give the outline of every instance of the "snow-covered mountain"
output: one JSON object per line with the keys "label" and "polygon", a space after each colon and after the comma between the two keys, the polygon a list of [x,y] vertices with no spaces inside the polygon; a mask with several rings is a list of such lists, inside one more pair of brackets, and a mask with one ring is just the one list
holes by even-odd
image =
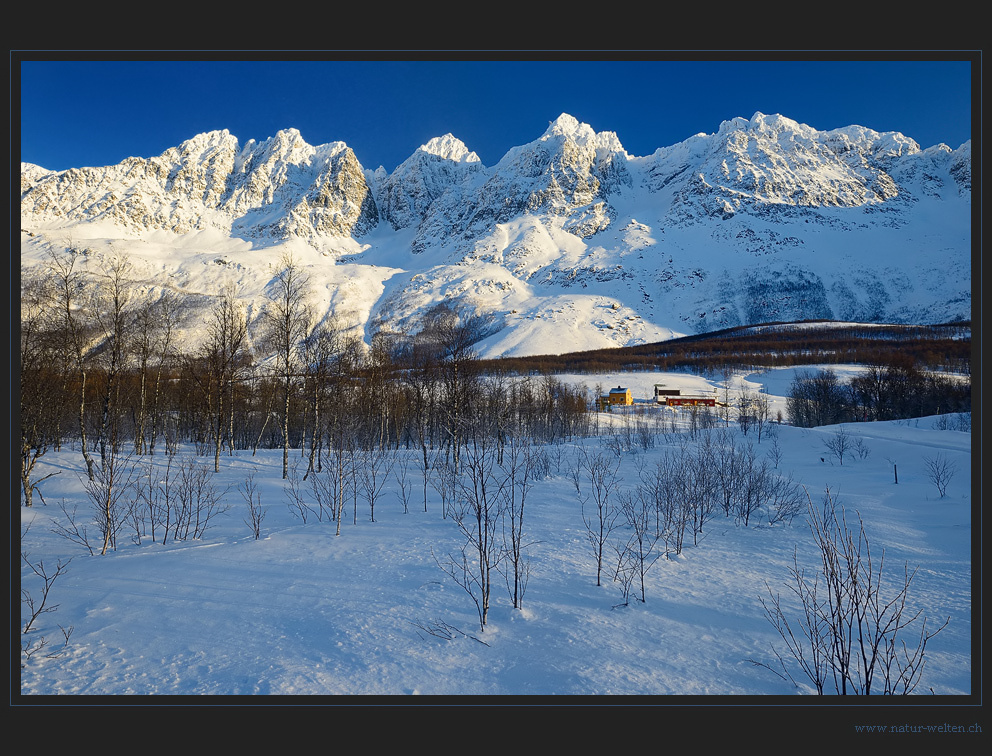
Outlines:
{"label": "snow-covered mountain", "polygon": [[548,353],[637,344],[746,323],[817,318],[877,322],[938,322],[971,318],[971,145],[921,147],[898,132],[880,133],[858,126],[822,132],[779,115],[755,114],[642,157],[628,155],[617,136],[561,114],[536,141],[513,148],[491,168],[451,133],[431,140],[391,173],[369,170],[343,141],[311,147],[294,128],[243,145],[226,130],[198,135],[155,158],[129,158],[118,165],[53,172],[27,163],[21,166],[21,267],[46,263],[50,249],[85,248],[84,268],[97,272],[108,255],[126,253],[134,266],[135,284],[154,292],[168,288],[195,294],[202,307],[228,283],[258,311],[279,259],[287,252],[308,269],[317,312],[334,315],[370,337],[376,330],[410,331],[426,308],[442,300],[491,317],[494,331],[477,347],[483,355]]}

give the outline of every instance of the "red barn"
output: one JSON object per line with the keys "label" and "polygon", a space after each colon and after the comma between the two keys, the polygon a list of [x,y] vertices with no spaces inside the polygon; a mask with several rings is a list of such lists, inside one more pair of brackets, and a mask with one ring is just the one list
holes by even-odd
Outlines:
{"label": "red barn", "polygon": [[712,407],[718,404],[715,393],[713,395],[705,394],[682,394],[680,389],[674,389],[666,388],[664,384],[655,384],[655,398],[658,404],[670,406],[708,406]]}

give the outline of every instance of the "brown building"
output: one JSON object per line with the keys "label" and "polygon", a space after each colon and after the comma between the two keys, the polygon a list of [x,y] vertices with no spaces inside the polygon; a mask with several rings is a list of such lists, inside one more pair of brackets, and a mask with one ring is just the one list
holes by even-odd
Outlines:
{"label": "brown building", "polygon": [[716,394],[682,394],[680,389],[667,388],[664,384],[655,384],[654,391],[656,403],[668,406],[708,406],[712,407],[720,404],[716,398]]}

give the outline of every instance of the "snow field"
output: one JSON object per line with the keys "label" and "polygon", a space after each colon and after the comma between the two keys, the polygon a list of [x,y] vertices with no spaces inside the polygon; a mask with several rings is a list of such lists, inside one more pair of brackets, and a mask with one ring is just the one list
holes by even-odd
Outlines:
{"label": "snow field", "polygon": [[[279,450],[240,451],[223,459],[214,481],[230,509],[215,519],[201,540],[135,544],[123,530],[116,550],[98,557],[52,532],[53,523],[65,520],[60,501],[88,513],[79,449],[46,454],[39,475],[60,471],[42,485],[46,503],[20,510],[23,549],[34,563],[73,558],[66,573],[54,583],[49,601],[58,610],[41,615],[28,639],[62,640],[58,625],[74,628],[65,654],[57,658],[32,657],[22,665],[20,691],[28,704],[45,696],[319,696],[730,696],[793,696],[813,691],[795,669],[797,686],[750,661],[774,662],[773,647],[786,651],[761,610],[769,588],[780,593],[786,611],[799,611],[787,580],[794,553],[801,563],[815,568],[818,557],[803,518],[770,526],[762,516],[745,528],[720,513],[706,525],[701,542],[655,564],[647,574],[646,601],[623,606],[620,592],[604,570],[603,586],[595,586],[595,564],[569,471],[578,464],[579,446],[605,450],[604,437],[570,441],[529,494],[524,527],[530,573],[521,610],[513,609],[501,577],[494,581],[489,621],[482,632],[472,600],[434,561],[458,553],[463,539],[429,485],[427,512],[414,449],[410,451],[411,500],[404,514],[396,480],[391,477],[376,503],[374,523],[362,498],[346,507],[338,537],[333,522],[301,521],[288,506]],[[960,697],[971,693],[971,434],[935,428],[933,417],[844,427],[864,437],[870,456],[831,462],[822,442],[838,429],[777,427],[781,474],[792,472],[818,503],[827,487],[849,514],[861,513],[875,557],[884,548],[886,575],[898,582],[904,565],[917,568],[909,602],[937,625],[950,615],[950,625],[930,642],[921,692]],[[623,487],[635,486],[639,467],[649,467],[676,441],[670,435],[651,449],[633,449],[622,458]],[[237,488],[253,472],[266,514],[257,541],[245,521],[248,510]],[[939,453],[947,455],[958,466],[944,499],[925,475],[924,459]],[[41,581],[22,564],[21,586],[38,596]],[[770,435],[757,442],[753,432],[748,437],[760,459],[770,449]],[[660,383],[652,374],[620,377],[632,385]],[[892,462],[898,463],[899,482],[894,484]],[[602,376],[606,388],[617,376]],[[775,376],[765,375],[771,393]]]}

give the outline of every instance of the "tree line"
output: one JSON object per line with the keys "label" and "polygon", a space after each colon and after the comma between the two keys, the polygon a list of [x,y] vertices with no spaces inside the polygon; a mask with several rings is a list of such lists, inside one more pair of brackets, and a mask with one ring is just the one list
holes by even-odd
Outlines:
{"label": "tree line", "polygon": [[566,354],[500,358],[500,365],[517,372],[584,373],[653,370],[668,372],[682,371],[718,375],[729,369],[765,369],[811,364],[887,364],[892,361],[909,361],[918,368],[970,375],[972,345],[970,322],[928,325],[870,324],[838,324],[830,322],[811,322],[802,324],[769,323],[758,326],[742,326],[650,344]]}
{"label": "tree line", "polygon": [[953,413],[967,413],[971,411],[971,384],[969,380],[921,369],[907,357],[893,359],[889,364],[868,364],[859,374],[844,382],[830,369],[798,371],[791,383],[787,400],[787,411],[790,423],[800,427],[810,427],[850,422],[892,420]]}
{"label": "tree line", "polygon": [[168,290],[153,296],[134,286],[135,271],[126,254],[111,251],[94,274],[82,272],[79,259],[86,254],[68,239],[65,250],[51,249],[48,265],[22,272],[20,348],[20,472],[23,503],[30,506],[42,480],[33,476],[38,460],[49,450],[72,444],[80,449],[90,482],[120,453],[151,455],[187,443],[212,456],[215,472],[222,456],[243,450],[282,448],[282,476],[288,478],[292,454],[304,461],[305,475],[319,469],[328,455],[341,450],[397,448],[417,449],[425,470],[438,449],[457,467],[463,449],[478,434],[494,434],[500,446],[513,435],[545,443],[589,433],[588,396],[554,376],[560,371],[647,369],[721,372],[736,368],[839,361],[869,364],[869,368],[845,387],[831,374],[799,375],[789,396],[789,417],[795,425],[818,425],[857,420],[881,420],[970,410],[970,384],[941,374],[941,369],[970,375],[970,329],[966,323],[937,326],[814,326],[734,329],[652,345],[553,357],[481,359],[473,347],[492,330],[489,318],[441,302],[425,313],[410,333],[377,332],[368,346],[332,318],[320,318],[311,308],[311,286],[305,269],[289,255],[279,260],[262,312],[252,319],[233,285],[208,300],[199,343],[188,343],[180,337],[180,325],[193,297]]}
{"label": "tree line", "polygon": [[549,376],[519,377],[498,369],[483,370],[473,346],[486,332],[488,320],[444,303],[432,307],[411,334],[377,332],[368,346],[333,319],[319,318],[310,306],[311,285],[305,269],[288,255],[280,260],[261,314],[250,321],[247,305],[231,286],[214,296],[201,323],[203,338],[197,344],[181,339],[179,327],[190,300],[170,290],[153,296],[134,287],[134,268],[125,254],[110,254],[94,276],[81,271],[81,252],[69,243],[67,250],[52,250],[47,266],[22,272],[19,374],[20,478],[24,505],[30,506],[41,481],[32,476],[44,453],[71,445],[82,453],[89,481],[113,465],[114,454],[151,455],[192,443],[199,454],[211,454],[216,471],[223,455],[262,448],[282,448],[282,477],[288,477],[292,454],[303,460],[307,473],[320,468],[329,453],[340,449],[417,448],[425,460],[440,448],[456,464],[466,444],[477,433],[494,433],[499,444],[513,435],[552,442],[587,432],[585,393]]}

